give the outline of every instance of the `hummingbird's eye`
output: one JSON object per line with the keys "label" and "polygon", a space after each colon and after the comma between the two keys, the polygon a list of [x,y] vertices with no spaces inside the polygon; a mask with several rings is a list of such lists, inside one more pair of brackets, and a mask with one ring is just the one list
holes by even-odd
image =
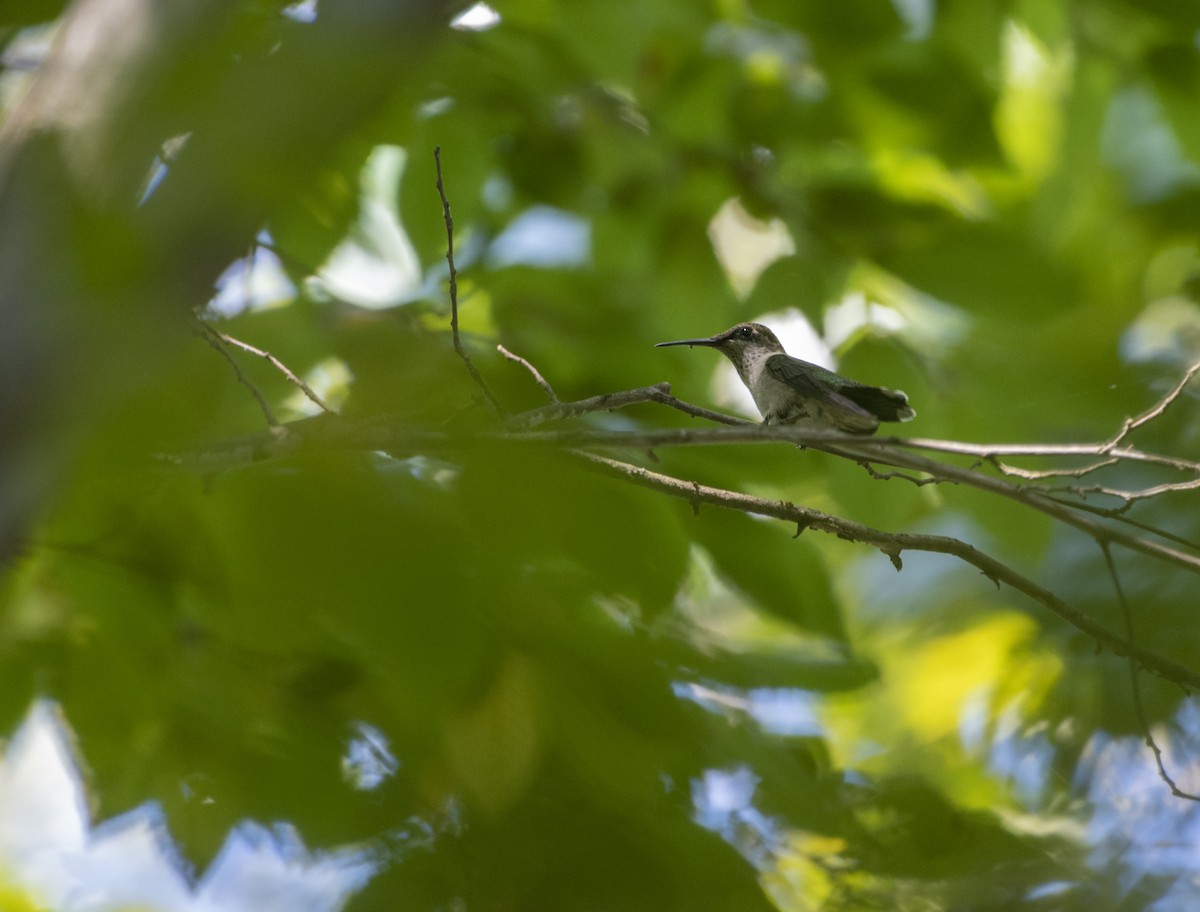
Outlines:
{"label": "hummingbird's eye", "polygon": [[744,338],[750,338],[752,335],[752,331],[750,327],[742,327],[738,333]]}

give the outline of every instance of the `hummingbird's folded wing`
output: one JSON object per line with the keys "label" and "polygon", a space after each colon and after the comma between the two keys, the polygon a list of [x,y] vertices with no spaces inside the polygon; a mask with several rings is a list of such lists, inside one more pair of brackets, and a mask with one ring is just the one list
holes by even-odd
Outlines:
{"label": "hummingbird's folded wing", "polygon": [[821,367],[785,354],[776,354],[766,360],[766,370],[776,379],[788,385],[801,396],[818,404],[831,422],[849,432],[870,433],[878,426],[878,417],[868,409],[840,391],[840,387],[853,382]]}
{"label": "hummingbird's folded wing", "polygon": [[776,355],[768,359],[766,366],[771,375],[795,389],[802,395],[815,400],[828,410],[835,411],[842,420],[834,423],[842,424],[849,430],[872,428],[880,421],[907,421],[915,416],[906,395],[900,391],[858,383],[819,366],[787,355]]}

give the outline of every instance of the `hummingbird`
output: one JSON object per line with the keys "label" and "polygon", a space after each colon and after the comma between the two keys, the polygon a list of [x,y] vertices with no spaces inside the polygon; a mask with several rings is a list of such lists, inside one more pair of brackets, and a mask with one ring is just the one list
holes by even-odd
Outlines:
{"label": "hummingbird", "polygon": [[854,434],[868,435],[876,431],[881,421],[903,422],[911,420],[916,414],[903,391],[862,384],[814,364],[789,355],[769,327],[756,323],[740,323],[713,337],[657,343],[656,347],[687,345],[709,347],[718,350],[732,362],[752,396],[765,424],[798,424],[816,428],[832,428]]}

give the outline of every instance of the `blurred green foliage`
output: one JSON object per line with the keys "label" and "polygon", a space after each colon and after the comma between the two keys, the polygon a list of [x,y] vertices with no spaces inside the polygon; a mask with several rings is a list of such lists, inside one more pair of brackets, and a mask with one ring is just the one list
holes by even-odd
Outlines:
{"label": "blurred green foliage", "polygon": [[[906,389],[919,412],[912,434],[975,441],[1101,441],[1158,398],[1200,352],[1196,14],[1165,3],[881,3],[496,0],[499,25],[480,31],[447,27],[453,8],[412,32],[423,52],[394,59],[319,4],[315,23],[289,21],[276,4],[246,3],[194,54],[168,53],[158,103],[181,109],[138,130],[190,135],[145,203],[95,211],[60,213],[69,231],[33,251],[81,292],[46,304],[106,331],[80,343],[100,372],[71,381],[99,389],[86,417],[52,411],[46,421],[76,421],[53,493],[43,497],[5,586],[0,634],[0,729],[10,730],[37,694],[59,700],[79,737],[103,817],[156,798],[187,855],[202,864],[238,819],[292,820],[313,846],[374,841],[390,858],[354,909],[1138,909],[1164,896],[1187,909],[1190,866],[1151,871],[1135,853],[1089,868],[1113,799],[1089,786],[1099,739],[1139,732],[1124,665],[1030,602],[941,557],[908,554],[899,576],[881,553],[708,508],[701,510],[591,472],[567,454],[477,444],[448,453],[304,453],[206,474],[160,460],[262,429],[259,404],[183,320],[262,230],[291,289],[269,305],[238,302],[205,318],[319,384],[318,366],[339,364],[345,414],[437,429],[486,427],[493,421],[450,345],[444,225],[431,152],[440,145],[455,225],[464,344],[506,408],[517,412],[545,401],[526,370],[495,355],[496,342],[529,359],[565,400],[670,380],[681,398],[712,405],[714,355],[651,347],[768,314],[802,314],[854,377]],[[659,451],[656,472],[823,509],[882,529],[953,534],[997,555],[1118,631],[1124,623],[1095,544],[981,492],[873,479],[853,464],[789,446]],[[1196,666],[1195,578],[1122,554],[1141,645]],[[741,293],[714,250],[713,217],[735,198],[750,222],[779,221],[793,245]],[[349,243],[372,269],[413,263],[385,308],[337,294],[328,264]],[[343,761],[360,722],[385,734],[398,769],[377,787],[357,789]],[[1190,394],[1137,438],[1155,452],[1196,452],[1196,401]],[[1200,538],[1194,495],[1183,493],[1137,507],[1134,516],[1186,538]],[[231,349],[243,373],[286,418],[305,405],[271,364]],[[514,224],[529,212],[569,214],[586,240],[548,263],[537,252],[565,242],[561,220],[516,248]],[[361,168],[379,145],[404,149],[396,188],[362,192]],[[678,413],[647,405],[585,420],[602,427],[694,426]],[[1144,681],[1150,721],[1163,726],[1181,709],[1177,690]],[[752,796],[735,802],[712,785],[714,774],[750,776]],[[1139,486],[1168,477],[1116,470],[1108,483]],[[1130,775],[1161,791],[1148,753]]]}

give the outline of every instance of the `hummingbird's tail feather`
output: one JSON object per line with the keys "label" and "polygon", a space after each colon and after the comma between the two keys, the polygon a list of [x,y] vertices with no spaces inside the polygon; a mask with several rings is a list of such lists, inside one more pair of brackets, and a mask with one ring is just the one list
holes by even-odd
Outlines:
{"label": "hummingbird's tail feather", "polygon": [[906,422],[915,417],[916,411],[909,405],[907,395],[902,391],[863,385],[855,385],[841,388],[841,394],[883,421],[898,422]]}

